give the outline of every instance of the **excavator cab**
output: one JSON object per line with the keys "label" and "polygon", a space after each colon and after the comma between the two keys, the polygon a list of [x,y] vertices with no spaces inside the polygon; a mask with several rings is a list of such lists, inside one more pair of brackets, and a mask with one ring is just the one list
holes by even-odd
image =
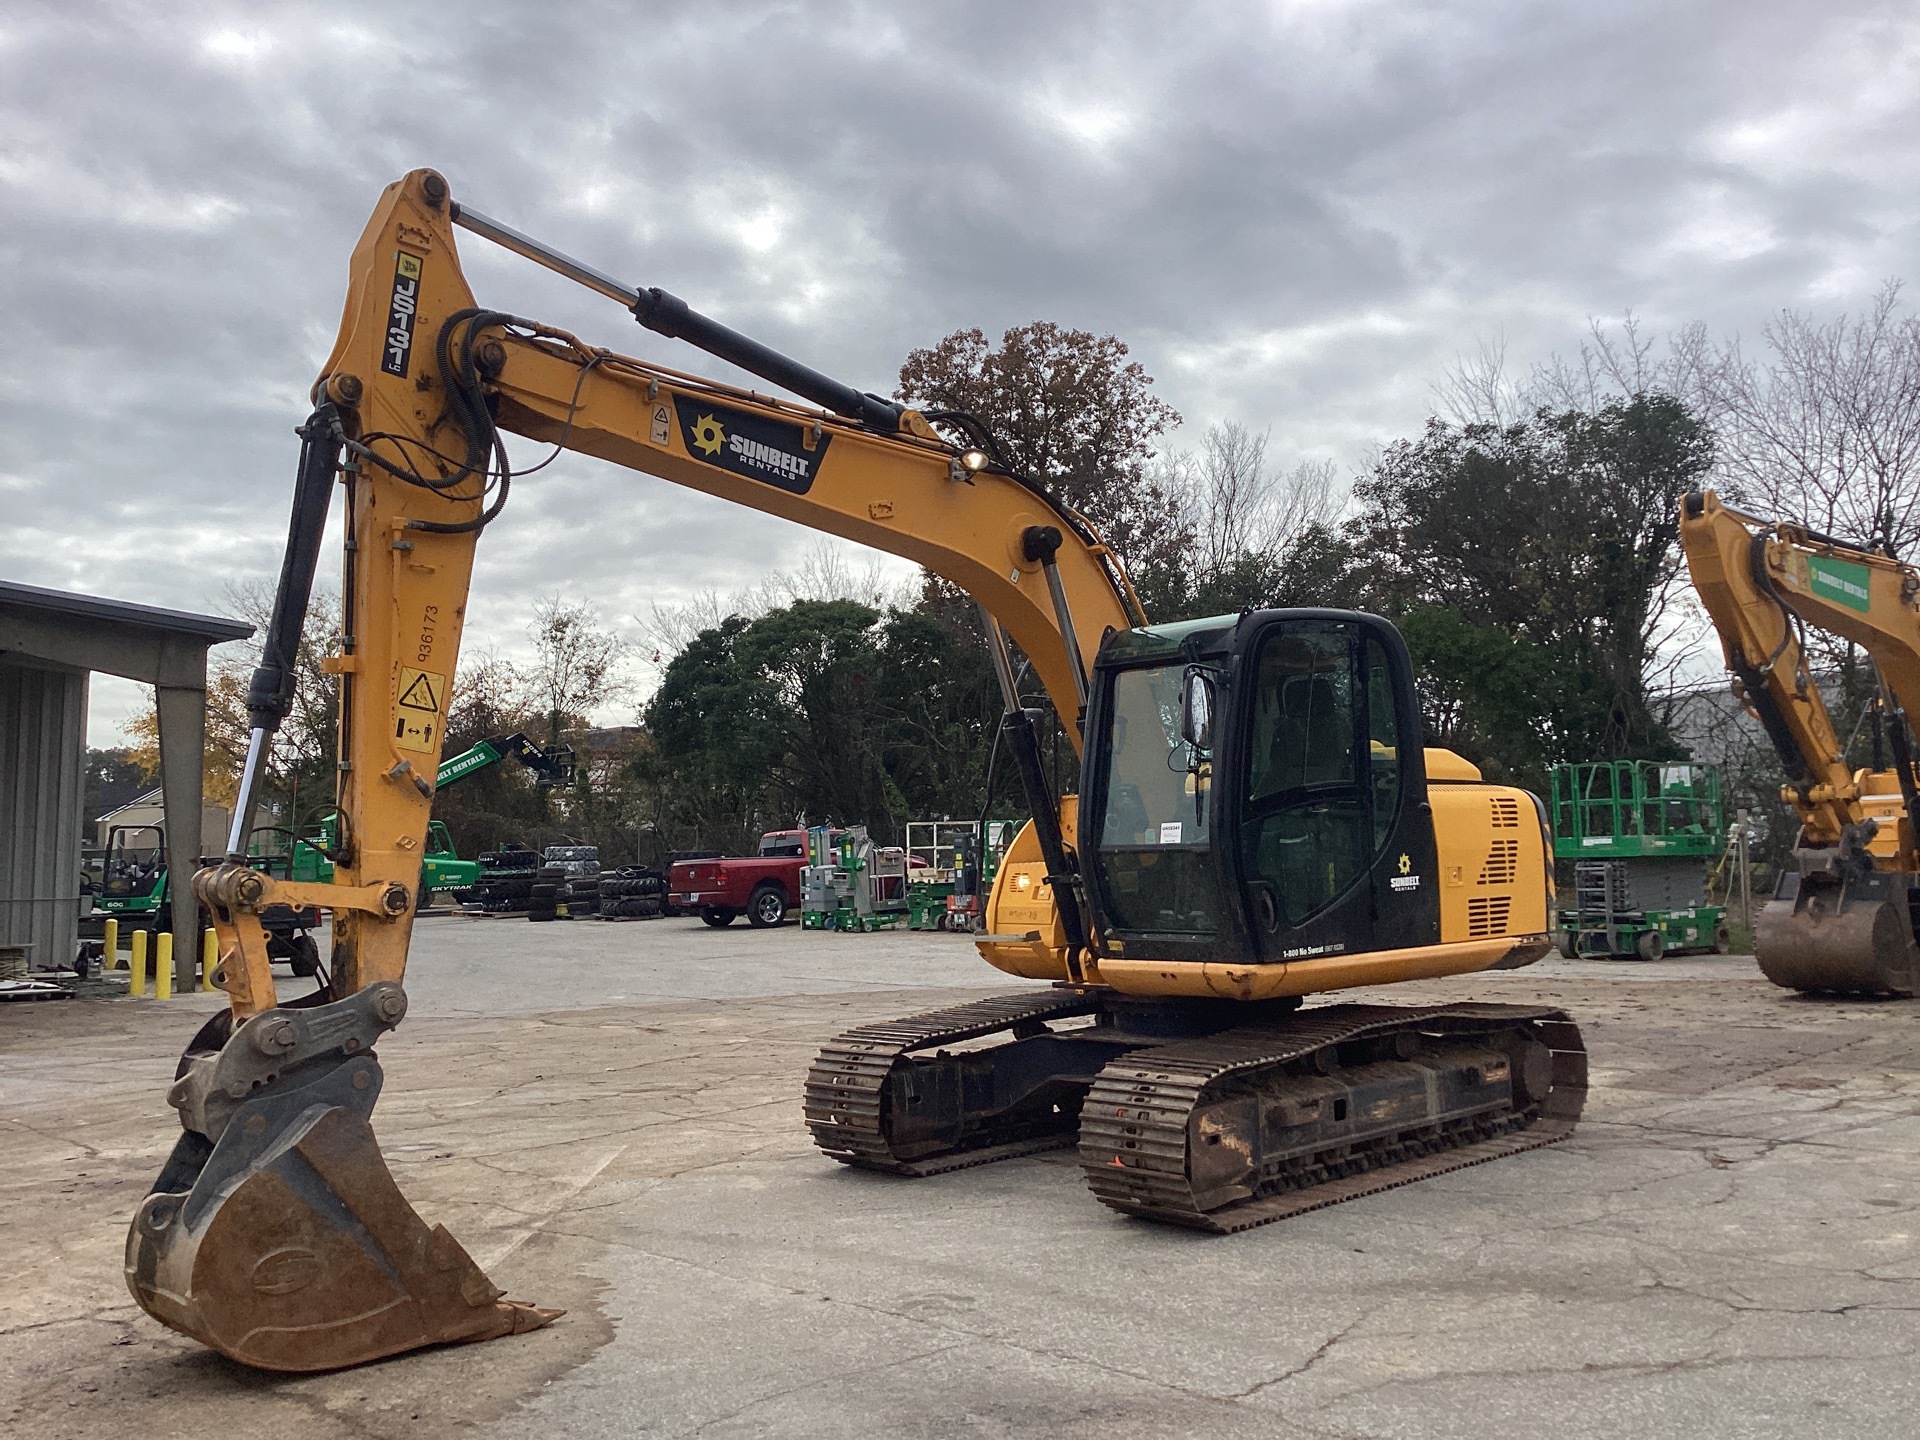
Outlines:
{"label": "excavator cab", "polygon": [[1383,619],[1344,611],[1274,610],[1119,632],[1109,636],[1096,660],[1079,851],[1091,858],[1096,909],[1124,953],[1257,964],[1432,944],[1440,939],[1437,890],[1418,878],[1434,875],[1435,843],[1409,658],[1399,634]]}

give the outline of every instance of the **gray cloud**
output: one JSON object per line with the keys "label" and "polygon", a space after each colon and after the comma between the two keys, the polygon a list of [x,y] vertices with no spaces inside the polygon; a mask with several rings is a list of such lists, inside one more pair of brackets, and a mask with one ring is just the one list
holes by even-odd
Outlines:
{"label": "gray cloud", "polygon": [[[0,292],[11,332],[0,358],[0,575],[185,607],[217,606],[223,581],[274,569],[306,389],[333,336],[348,252],[381,186],[416,164],[435,164],[469,202],[615,272],[655,285],[861,386],[885,390],[904,351],[959,326],[1048,318],[1122,335],[1194,426],[1225,417],[1273,428],[1275,453],[1358,460],[1367,445],[1418,426],[1439,373],[1479,338],[1501,334],[1520,365],[1577,344],[1588,317],[1635,308],[1656,327],[1697,319],[1749,333],[1778,307],[1853,305],[1884,276],[1914,274],[1920,25],[1897,4],[1232,3],[624,4],[16,4],[0,22]],[[525,483],[481,549],[473,637],[514,649],[532,598],[551,589],[594,595],[612,617],[751,582],[814,543],[800,529],[584,460],[566,459]],[[610,304],[475,242],[464,259],[482,298],[670,364],[713,367],[636,327]]]}

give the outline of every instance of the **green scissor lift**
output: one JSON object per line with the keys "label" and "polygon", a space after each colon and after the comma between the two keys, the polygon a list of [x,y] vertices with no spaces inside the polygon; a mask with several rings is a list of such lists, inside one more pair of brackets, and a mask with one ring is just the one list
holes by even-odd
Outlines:
{"label": "green scissor lift", "polygon": [[1720,772],[1712,765],[1656,761],[1606,761],[1556,765],[1550,775],[1556,859],[1573,862],[1573,905],[1559,910],[1559,946],[1566,957],[1657,959],[1669,951],[1727,952],[1729,941],[1724,907],[1707,903],[1706,870],[1726,844],[1727,826]]}

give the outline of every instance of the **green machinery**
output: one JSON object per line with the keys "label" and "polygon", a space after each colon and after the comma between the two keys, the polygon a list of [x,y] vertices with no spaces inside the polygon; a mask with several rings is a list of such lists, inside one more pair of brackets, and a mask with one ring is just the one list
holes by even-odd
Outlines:
{"label": "green machinery", "polygon": [[[485,738],[461,754],[442,760],[436,773],[436,791],[509,759],[517,760],[533,772],[535,785],[540,788],[562,788],[571,782],[576,764],[573,750],[565,746],[538,747],[522,733]],[[434,891],[463,889],[479,884],[479,862],[459,858],[450,833],[442,821],[430,820],[419,888],[422,901]],[[334,867],[326,855],[336,846],[335,816],[330,814],[321,819],[317,836],[296,841],[293,849],[292,879],[331,884]]]}
{"label": "green machinery", "polygon": [[[478,885],[480,872],[478,862],[458,857],[450,832],[442,821],[431,820],[429,826],[422,866],[420,893],[424,896],[438,890],[448,890]],[[334,866],[327,856],[336,844],[335,817],[329,814],[320,821],[317,835],[295,841],[292,856],[291,879],[331,884]]]}
{"label": "green machinery", "polygon": [[1555,859],[1573,863],[1573,905],[1559,909],[1559,947],[1567,958],[1634,956],[1653,961],[1670,951],[1726,952],[1730,945],[1724,906],[1707,903],[1706,870],[1726,845],[1727,827],[1720,772],[1712,765],[1653,761],[1605,761],[1558,765],[1550,772]]}
{"label": "green machinery", "polygon": [[1012,828],[1007,822],[989,822],[986,855],[979,854],[979,822],[942,820],[907,823],[906,836],[909,929],[973,931]]}
{"label": "green machinery", "polygon": [[[104,955],[105,921],[114,920],[123,939],[143,930],[156,937],[170,928],[171,896],[163,829],[158,826],[112,826],[105,847],[86,856],[84,885],[93,902],[78,924],[83,953],[99,955],[109,965],[117,964],[117,957]],[[308,931],[321,923],[318,910],[280,906],[261,912],[271,958],[289,961],[297,975],[309,976],[317,972],[318,948]],[[267,857],[256,854],[248,861],[254,868],[285,878],[288,866],[284,856]],[[208,923],[203,906],[200,924]]]}
{"label": "green machinery", "polygon": [[871,931],[891,927],[909,919],[906,851],[899,848],[879,846],[872,841],[863,825],[847,828],[817,826],[807,829],[807,865],[800,871],[802,928],[848,932]]}
{"label": "green machinery", "polygon": [[904,923],[912,930],[973,930],[1012,826],[993,821],[985,858],[978,858],[978,823],[942,820],[908,823],[905,849],[876,845],[863,828],[811,827],[807,833],[807,865],[801,870],[801,919],[803,928],[847,932],[875,931]]}
{"label": "green machinery", "polygon": [[161,919],[167,899],[167,882],[163,830],[158,826],[113,826],[102,850],[86,852],[84,889],[93,896],[90,914],[82,920],[82,939],[99,939],[104,918],[120,920],[125,930],[129,920],[135,921],[131,928],[163,928],[166,922]]}
{"label": "green machinery", "polygon": [[[104,937],[104,920],[117,919],[123,936],[141,928],[156,932],[164,928],[170,893],[162,832],[158,826],[114,827],[97,859],[87,866],[93,901],[90,914],[81,919],[81,940],[95,943]],[[573,779],[575,756],[569,746],[539,747],[522,734],[492,736],[438,766],[436,788],[457,782],[507,759],[516,759],[533,771],[537,787],[563,787]],[[327,815],[312,838],[294,840],[290,854],[262,854],[256,843],[249,864],[282,878],[331,883],[334,865],[326,857],[336,842],[334,816]],[[432,820],[422,867],[421,898],[435,890],[459,888],[478,884],[479,864],[459,857],[444,823]],[[269,934],[270,954],[290,960],[298,974],[312,974],[317,963],[317,945],[305,932],[321,923],[317,910],[301,910],[263,915]]]}

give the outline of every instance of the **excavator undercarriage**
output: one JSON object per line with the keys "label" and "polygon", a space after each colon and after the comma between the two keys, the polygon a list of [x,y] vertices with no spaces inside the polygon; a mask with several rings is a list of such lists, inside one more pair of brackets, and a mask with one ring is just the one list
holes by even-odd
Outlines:
{"label": "excavator undercarriage", "polygon": [[848,1165],[919,1178],[1077,1143],[1085,1181],[1100,1202],[1125,1213],[1216,1233],[1236,1231],[1543,1145],[1569,1135],[1585,1101],[1586,1055],[1577,1026],[1558,1009],[1478,1004],[1423,1007],[1193,1001],[1144,1004],[1106,991],[1066,986],[1047,992],[1006,995],[846,1032],[824,1047],[807,1076],[804,1111],[818,1147]]}

